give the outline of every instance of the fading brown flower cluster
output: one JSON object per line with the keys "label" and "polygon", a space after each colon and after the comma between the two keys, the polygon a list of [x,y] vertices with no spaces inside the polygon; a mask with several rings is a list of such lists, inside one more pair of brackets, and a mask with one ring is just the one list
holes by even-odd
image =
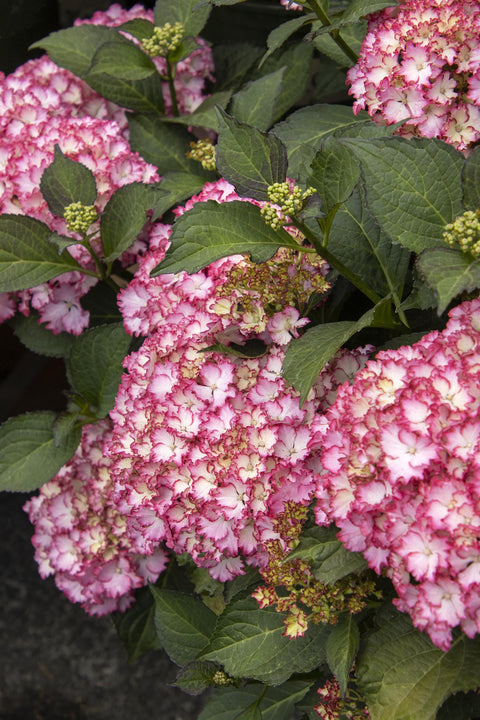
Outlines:
{"label": "fading brown flower cluster", "polygon": [[[308,622],[336,624],[343,611],[352,614],[359,613],[366,605],[368,596],[378,596],[374,581],[366,572],[356,576],[350,575],[331,585],[316,579],[308,562],[299,558],[288,559],[289,552],[299,543],[298,539],[307,516],[307,508],[290,501],[284,504],[284,512],[275,519],[274,528],[281,538],[269,540],[265,544],[269,557],[268,564],[260,572],[266,584],[257,588],[252,595],[262,608],[275,605],[278,612],[286,612],[284,636],[294,638],[303,636],[308,628]],[[276,590],[280,589],[281,595]]]}

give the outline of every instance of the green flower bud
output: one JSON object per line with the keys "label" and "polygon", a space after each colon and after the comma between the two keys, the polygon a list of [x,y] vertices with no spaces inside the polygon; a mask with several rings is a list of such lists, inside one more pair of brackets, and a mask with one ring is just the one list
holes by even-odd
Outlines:
{"label": "green flower bud", "polygon": [[98,214],[94,206],[86,206],[79,202],[74,202],[65,207],[64,212],[64,217],[68,230],[84,235],[92,224],[98,219]]}
{"label": "green flower bud", "polygon": [[156,26],[151,37],[143,39],[141,43],[143,49],[151,58],[160,57],[166,57],[176,51],[180,46],[184,36],[184,30],[183,26],[179,21],[173,25],[166,23],[160,27]]}

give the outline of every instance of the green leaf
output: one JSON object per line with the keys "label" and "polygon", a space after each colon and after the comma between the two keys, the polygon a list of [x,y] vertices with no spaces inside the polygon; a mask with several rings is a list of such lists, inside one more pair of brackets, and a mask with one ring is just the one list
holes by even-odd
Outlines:
{"label": "green leaf", "polygon": [[374,291],[383,297],[392,292],[401,297],[409,264],[410,252],[398,244],[394,244],[378,225],[359,192],[355,191],[336,213],[329,235],[328,248],[346,267],[350,268]]}
{"label": "green leaf", "polygon": [[87,206],[93,205],[97,196],[97,190],[95,178],[91,170],[82,164],[66,157],[58,145],[55,145],[54,160],[43,172],[40,183],[40,190],[51,212],[63,218],[65,207],[75,202],[80,202]]}
{"label": "green leaf", "polygon": [[40,324],[38,314],[32,312],[27,318],[18,312],[11,322],[15,334],[25,347],[35,353],[49,357],[67,357],[71,350],[75,337],[69,333],[63,332],[54,335],[45,325]]}
{"label": "green leaf", "polygon": [[311,685],[311,681],[305,680],[294,680],[286,682],[278,687],[268,687],[265,692],[265,685],[250,683],[241,688],[224,688],[216,690],[199,716],[198,720],[236,720],[238,714],[260,700],[259,704],[262,720],[291,720],[294,716],[295,705],[302,700]]}
{"label": "green leaf", "polygon": [[156,188],[152,185],[139,182],[135,182],[119,188],[110,198],[102,214],[100,226],[101,238],[106,262],[110,262],[116,259],[133,244],[143,228],[148,218],[147,214],[156,204]]}
{"label": "green leaf", "polygon": [[45,224],[28,216],[3,214],[0,218],[0,292],[16,291],[30,288],[45,282],[64,273],[75,270],[84,272],[81,267],[67,251],[59,254],[56,247],[48,241],[51,231]]}
{"label": "green leaf", "polygon": [[211,7],[207,5],[198,8],[199,0],[157,0],[154,10],[154,21],[157,26],[162,26],[168,22],[172,24],[179,22],[182,24],[186,36],[196,36],[200,33],[208,19],[210,13]]}
{"label": "green leaf", "polygon": [[155,27],[153,23],[143,18],[135,18],[135,19],[128,21],[117,27],[117,29],[128,33],[141,41],[141,40],[151,38]]}
{"label": "green leaf", "polygon": [[300,392],[300,405],[304,402],[312,386],[325,365],[350,337],[364,328],[372,325],[374,321],[374,308],[366,313],[357,321],[344,321],[319,325],[308,330],[299,338],[292,341],[288,346],[283,365],[283,375],[288,383]]}
{"label": "green leaf", "polygon": [[115,613],[111,616],[118,635],[128,654],[128,660],[131,664],[136,661],[144,654],[149,651],[161,649],[161,644],[155,629],[154,616],[155,606],[153,598],[147,587],[142,589],[136,593],[135,603],[125,613]]}
{"label": "green leaf", "polygon": [[214,629],[217,619],[216,615],[206,607],[200,598],[170,590],[162,590],[153,586],[149,586],[155,602],[155,625],[162,645],[172,661],[179,665],[184,665],[195,660],[203,649],[208,643]]}
{"label": "green leaf", "polygon": [[299,43],[287,48],[284,52],[273,55],[265,62],[261,69],[262,75],[276,71],[282,68],[286,68],[281,91],[276,100],[273,120],[277,121],[289,111],[294,105],[300,101],[308,87],[313,49],[309,43]]}
{"label": "green leaf", "polygon": [[347,8],[343,13],[341,17],[341,22],[348,22],[355,21],[365,16],[365,15],[379,11],[387,7],[391,7],[399,4],[394,0],[352,0]]}
{"label": "green leaf", "polygon": [[184,172],[172,172],[166,174],[158,187],[154,210],[154,219],[159,217],[172,207],[182,202],[201,191],[206,181],[204,177]]}
{"label": "green leaf", "polygon": [[54,437],[53,428],[56,416],[53,412],[34,412],[11,418],[0,426],[0,490],[12,491],[29,492],[38,488],[52,478],[73,455],[80,441],[81,435],[81,427],[76,427],[64,439],[63,443],[56,447]]}
{"label": "green leaf", "polygon": [[475,210],[480,208],[480,147],[475,147],[465,161],[462,173],[463,193],[463,197],[464,205],[466,210]]}
{"label": "green leaf", "polygon": [[202,174],[201,165],[187,158],[186,154],[190,148],[188,143],[194,139],[183,127],[158,122],[157,118],[153,116],[128,114],[129,132],[129,140],[132,150],[136,151],[148,162],[158,167],[161,174],[163,175],[169,172],[181,172]]}
{"label": "green leaf", "polygon": [[176,219],[170,238],[171,244],[162,263],[152,271],[152,275],[182,272],[194,273],[218,259],[239,253],[249,254],[254,262],[263,262],[272,257],[278,248],[282,246],[298,249],[298,245],[286,232],[282,236],[266,224],[260,214],[259,208],[249,203],[238,201],[220,204],[210,200],[203,203],[198,203],[189,211]]}
{"label": "green leaf", "polygon": [[206,98],[196,110],[192,113],[177,117],[168,117],[164,118],[166,123],[174,123],[210,129],[218,131],[218,126],[217,107],[224,108],[228,103],[232,94],[232,90],[227,90],[215,93]]}
{"label": "green leaf", "polygon": [[360,118],[369,116],[364,112],[355,117],[350,107],[322,104],[302,108],[293,113],[284,121],[274,126],[273,133],[286,145],[288,156],[288,170],[289,176],[299,179],[303,166],[308,169],[304,177],[309,175],[310,164],[320,148],[325,137],[338,131],[348,134],[349,127],[357,125]]}
{"label": "green leaf", "polygon": [[307,185],[315,187],[322,200],[322,210],[326,213],[336,205],[345,202],[351,194],[360,177],[358,162],[352,152],[332,136],[328,136],[322,144],[322,148],[316,155],[312,163],[312,172]]}
{"label": "green leaf", "polygon": [[[339,67],[346,68],[353,66],[354,62],[337,44],[331,36],[332,27],[325,28],[319,23],[317,23],[316,32],[312,33],[313,43],[317,50],[336,62]],[[345,23],[337,23],[341,27],[340,38],[358,55],[367,30],[367,24],[365,20],[355,21],[357,22]]]}
{"label": "green leaf", "polygon": [[453,717],[456,720],[470,720],[480,718],[480,696],[477,691],[472,691],[468,693],[457,693],[449,698],[442,706],[437,715],[436,720],[452,720]]}
{"label": "green leaf", "polygon": [[53,62],[61,67],[68,69],[74,74],[82,78],[87,74],[95,54],[100,46],[117,39],[119,35],[116,29],[100,25],[90,25],[86,24],[76,27],[72,27],[52,33],[45,38],[34,43],[30,49],[41,48],[46,51]]}
{"label": "green leaf", "polygon": [[258,701],[256,701],[253,703],[244,710],[237,715],[236,714],[235,720],[262,720],[263,715],[259,707]]}
{"label": "green leaf", "polygon": [[322,582],[332,585],[340,579],[352,573],[357,573],[367,568],[367,564],[361,553],[348,551],[337,538],[338,529],[333,526],[328,527],[314,527],[307,530],[301,535],[298,547],[288,556],[288,560],[299,558],[310,563],[315,577]]}
{"label": "green leaf", "polygon": [[249,124],[265,132],[272,123],[275,106],[280,93],[285,72],[285,67],[274,72],[266,75],[259,79],[246,84],[242,89],[233,96],[230,108],[230,112],[236,119]]}
{"label": "green leaf", "polygon": [[359,647],[360,637],[358,626],[353,616],[347,614],[333,627],[326,643],[326,655],[328,664],[339,683],[343,698],[345,697],[347,688],[349,675],[356,655]]}
{"label": "green leaf", "polygon": [[285,613],[280,613],[271,608],[259,609],[254,599],[234,600],[219,618],[214,632],[209,644],[202,652],[201,659],[222,663],[227,673],[233,677],[248,677],[273,685],[284,683],[295,672],[308,672],[318,666],[325,658],[325,641],[329,630],[313,625],[302,638],[292,639],[283,637]]}
{"label": "green leaf", "polygon": [[312,12],[311,14],[300,16],[281,24],[271,31],[267,39],[267,45],[268,49],[263,58],[262,57],[262,65],[270,55],[281,47],[285,43],[288,38],[305,25],[309,24],[316,16]]}
{"label": "green leaf", "polygon": [[267,134],[233,118],[223,111],[218,110],[220,131],[217,144],[216,159],[218,171],[224,178],[235,186],[237,193],[241,196],[249,197],[259,200],[268,200],[267,188],[274,183],[285,181],[287,165],[286,150],[282,142],[271,133]]}
{"label": "green leaf", "polygon": [[69,247],[73,245],[78,244],[78,240],[71,237],[65,236],[60,235],[56,233],[51,233],[51,235],[47,238],[48,242],[55,246],[59,254]]}
{"label": "green leaf", "polygon": [[352,149],[361,164],[366,191],[367,202],[378,223],[394,242],[418,253],[426,248],[443,244],[442,236],[446,225],[463,212],[460,176],[464,157],[449,145],[436,140],[395,138],[374,139],[345,139],[341,141]]}
{"label": "green leaf", "polygon": [[191,695],[198,695],[213,684],[213,677],[219,668],[216,664],[205,661],[194,661],[181,669],[173,686],[181,688],[185,692]]}
{"label": "green leaf", "polygon": [[235,91],[249,78],[250,80],[251,70],[261,56],[262,52],[261,48],[245,43],[232,43],[234,44],[216,45],[212,48],[214,61],[216,80],[216,86],[217,90],[231,89]]}
{"label": "green leaf", "polygon": [[164,107],[161,83],[160,77],[152,60],[136,45],[119,36],[120,40],[106,43],[99,48],[95,54],[90,69],[83,79],[96,91],[107,99],[123,107],[142,113],[163,113]]}
{"label": "green leaf", "polygon": [[445,652],[434,646],[428,636],[414,628],[408,615],[402,614],[387,605],[378,615],[379,629],[371,634],[367,640],[357,660],[358,689],[366,698],[371,720],[435,720],[437,710],[448,696],[459,691],[467,691],[478,688],[480,676],[480,637],[471,640],[462,634],[456,636],[449,651]]}
{"label": "green leaf", "polygon": [[426,283],[434,292],[438,302],[437,310],[439,315],[443,313],[454,298],[464,291],[470,292],[480,287],[480,260],[475,260],[470,256],[463,253],[459,250],[447,247],[439,247],[423,251],[417,258],[417,268]]}
{"label": "green leaf", "polygon": [[113,407],[123,371],[122,362],[128,350],[132,338],[126,334],[121,323],[116,323],[88,329],[81,335],[76,338],[67,366],[67,373],[71,384],[74,391],[88,402],[98,418],[104,418]]}

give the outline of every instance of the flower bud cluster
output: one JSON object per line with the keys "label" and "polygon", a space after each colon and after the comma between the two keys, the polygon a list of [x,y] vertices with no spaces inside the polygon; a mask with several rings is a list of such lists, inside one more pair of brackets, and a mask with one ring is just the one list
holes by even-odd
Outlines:
{"label": "flower bud cluster", "polygon": [[308,187],[304,192],[297,186],[291,182],[275,183],[267,187],[269,203],[265,203],[261,209],[261,213],[266,223],[276,230],[289,222],[288,218],[297,215],[302,209],[307,198],[311,196],[315,192],[315,188]]}
{"label": "flower bud cluster", "polygon": [[405,0],[398,7],[388,8],[371,16],[358,63],[348,71],[347,80],[351,87],[349,92],[355,97],[354,113],[364,109],[380,124],[406,121],[396,132],[407,137],[412,135],[441,139],[460,150],[465,150],[480,139],[480,5],[474,0]]}
{"label": "flower bud cluster", "polygon": [[454,222],[447,225],[443,234],[443,238],[450,247],[460,249],[463,253],[468,254],[477,260],[480,256],[480,209],[474,211],[466,211],[460,216],[456,218]]}
{"label": "flower bud cluster", "polygon": [[111,461],[105,457],[103,448],[111,433],[111,425],[107,420],[98,424],[84,427],[81,443],[74,456],[51,481],[41,487],[39,494],[28,501],[24,507],[36,529],[32,539],[35,550],[35,557],[42,577],[53,575],[57,586],[73,602],[79,602],[90,615],[103,615],[118,610],[124,610],[134,601],[133,590],[150,582],[155,582],[167,563],[167,554],[159,547],[148,557],[143,557],[136,552],[126,532],[126,519],[119,511],[113,499],[113,482],[111,474]]}
{"label": "flower bud cluster", "polygon": [[195,142],[191,142],[190,145],[191,150],[186,154],[187,157],[201,163],[201,164],[204,169],[212,171],[216,169],[216,160],[215,147],[213,143],[210,139],[206,138],[207,139],[201,139]]}
{"label": "flower bud cluster", "polygon": [[155,26],[151,37],[143,39],[141,43],[142,48],[151,58],[160,57],[167,58],[169,55],[174,53],[181,45],[184,34],[184,30],[183,25],[179,22],[172,24],[167,22],[161,27]]}
{"label": "flower bud cluster", "polygon": [[64,217],[67,228],[69,231],[83,235],[87,232],[88,228],[98,219],[98,214],[94,206],[86,206],[80,202],[74,202],[64,208]]}
{"label": "flower bud cluster", "polygon": [[[190,55],[176,64],[174,81],[178,110],[183,115],[193,112],[203,101],[207,96],[205,92],[205,84],[206,80],[214,81],[214,72],[213,55],[209,44],[201,38],[195,38],[197,46]],[[98,11],[89,19],[76,20],[74,25],[90,24],[117,27],[131,20],[138,18],[145,19],[154,22],[153,11],[145,9],[141,4],[135,4],[130,10],[125,10],[117,2],[105,11]],[[164,97],[166,114],[172,114],[172,104],[168,82],[162,82],[162,92]],[[152,58],[161,76],[166,77],[167,69],[165,57],[159,56]],[[125,32],[126,37],[137,44],[142,45],[135,37]],[[128,126],[125,113],[123,112],[125,131],[128,135]]]}
{"label": "flower bud cluster", "polygon": [[427,632],[435,644],[446,651],[450,646],[452,628],[459,626],[470,638],[480,631],[480,418],[480,303],[479,299],[459,305],[452,310],[445,331],[429,333],[412,346],[381,352],[356,375],[354,384],[341,386],[334,404],[325,413],[317,441],[318,466],[316,519],[319,524],[335,523],[340,529],[339,537],[349,550],[362,552],[375,572],[384,571],[394,584],[398,597],[394,602],[399,609],[410,614],[416,627]]}

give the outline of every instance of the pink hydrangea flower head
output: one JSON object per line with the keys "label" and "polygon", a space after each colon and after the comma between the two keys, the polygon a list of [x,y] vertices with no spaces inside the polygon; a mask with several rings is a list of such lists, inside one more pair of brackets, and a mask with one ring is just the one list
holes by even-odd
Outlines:
{"label": "pink hydrangea flower head", "polygon": [[127,535],[125,517],[120,513],[113,500],[112,490],[111,461],[105,457],[103,448],[111,433],[109,420],[98,424],[84,427],[81,443],[74,456],[51,481],[41,487],[39,494],[28,501],[24,507],[36,529],[32,539],[35,550],[35,557],[42,577],[53,575],[57,586],[73,602],[79,602],[89,615],[102,615],[126,609],[134,600],[133,591],[149,582],[155,582],[167,564],[167,555],[159,546],[147,558],[138,554]]}
{"label": "pink hydrangea flower head", "polygon": [[460,304],[451,313],[445,331],[429,333],[413,346],[381,352],[356,375],[353,384],[342,385],[334,402],[326,412],[316,442],[318,461],[316,517],[319,524],[336,523],[340,530],[339,536],[348,549],[362,552],[372,568],[379,572],[384,568],[398,594],[397,607],[410,614],[415,625],[429,634],[433,642],[445,650],[450,646],[452,628],[459,625],[470,637],[480,631],[480,611],[475,600],[480,590],[480,423],[479,419],[480,383],[480,299]]}
{"label": "pink hydrangea flower head", "polygon": [[406,121],[396,132],[407,137],[416,136],[441,139],[462,151],[467,149],[480,138],[480,107],[479,103],[480,59],[480,5],[472,0],[405,0],[398,7],[386,9],[370,16],[367,31],[357,64],[348,71],[349,92],[355,97],[354,112],[366,109],[376,122],[390,124]]}

